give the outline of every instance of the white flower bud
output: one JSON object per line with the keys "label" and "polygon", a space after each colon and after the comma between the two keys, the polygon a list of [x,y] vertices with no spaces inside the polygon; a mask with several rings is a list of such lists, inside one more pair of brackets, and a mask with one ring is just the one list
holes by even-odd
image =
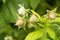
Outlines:
{"label": "white flower bud", "polygon": [[39,21],[36,15],[33,14],[33,16],[32,14],[29,20],[29,22],[38,22]]}
{"label": "white flower bud", "polygon": [[19,20],[17,20],[15,25],[20,26],[24,25],[24,21],[25,23],[24,19],[20,18],[17,19]]}
{"label": "white flower bud", "polygon": [[19,4],[20,8],[18,9],[18,13],[22,15],[25,15],[25,10],[24,6],[23,6]]}
{"label": "white flower bud", "polygon": [[32,28],[33,26],[32,22],[31,24],[30,22],[28,25],[29,28]]}
{"label": "white flower bud", "polygon": [[10,36],[7,36],[3,39],[6,40],[12,40],[14,39]]}
{"label": "white flower bud", "polygon": [[55,13],[52,11],[49,13],[49,18],[51,19],[55,19],[56,17]]}

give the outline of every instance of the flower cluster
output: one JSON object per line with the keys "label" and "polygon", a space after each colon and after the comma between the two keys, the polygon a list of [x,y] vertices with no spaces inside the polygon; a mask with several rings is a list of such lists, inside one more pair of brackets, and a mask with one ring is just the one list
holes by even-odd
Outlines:
{"label": "flower cluster", "polygon": [[12,40],[14,39],[10,36],[7,36],[3,39],[6,40]]}
{"label": "flower cluster", "polygon": [[[29,15],[29,12],[28,14],[26,10],[28,9],[23,8],[25,7],[19,4],[20,9],[19,7],[18,12],[19,15],[15,25],[20,26],[24,26],[24,24],[26,21],[26,16],[25,18],[26,14]],[[32,14],[31,14],[29,18],[30,19],[28,19],[30,24],[27,25],[30,25],[31,23],[32,22],[38,22],[38,19],[36,15]],[[23,17],[20,16],[21,14],[22,16]],[[20,27],[19,26],[19,28],[20,28]]]}

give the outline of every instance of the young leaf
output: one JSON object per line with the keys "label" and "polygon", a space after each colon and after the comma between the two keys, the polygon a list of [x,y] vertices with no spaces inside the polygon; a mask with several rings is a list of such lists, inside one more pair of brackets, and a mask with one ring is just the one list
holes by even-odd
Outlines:
{"label": "young leaf", "polygon": [[29,33],[25,39],[26,40],[35,40],[41,37],[42,35],[43,37],[43,31],[42,30],[39,30]]}
{"label": "young leaf", "polygon": [[50,27],[47,27],[47,29],[49,36],[53,39],[55,39],[55,34],[54,30]]}
{"label": "young leaf", "polygon": [[56,18],[55,21],[56,22],[60,22],[60,18]]}
{"label": "young leaf", "polygon": [[54,12],[56,12],[57,11],[57,7],[52,10]]}

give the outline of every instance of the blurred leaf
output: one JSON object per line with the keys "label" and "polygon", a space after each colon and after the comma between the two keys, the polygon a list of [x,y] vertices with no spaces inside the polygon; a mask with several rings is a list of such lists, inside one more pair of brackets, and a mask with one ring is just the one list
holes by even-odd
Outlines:
{"label": "blurred leaf", "polygon": [[3,16],[1,14],[0,17],[0,34],[4,32],[7,33],[12,29],[10,25],[5,21]]}
{"label": "blurred leaf", "polygon": [[54,12],[56,12],[57,11],[57,7],[52,10]]}
{"label": "blurred leaf", "polygon": [[60,18],[56,18],[55,21],[56,22],[60,22]]}
{"label": "blurred leaf", "polygon": [[47,27],[47,31],[49,35],[52,39],[55,39],[56,36],[54,31],[51,27]]}
{"label": "blurred leaf", "polygon": [[42,35],[43,37],[43,31],[42,30],[39,30],[29,33],[25,39],[26,40],[35,40],[41,37]]}
{"label": "blurred leaf", "polygon": [[46,10],[51,9],[53,8],[45,1],[47,0],[41,0],[37,8],[36,7],[36,11],[39,15],[44,16],[42,15],[46,14]]}
{"label": "blurred leaf", "polygon": [[40,2],[40,0],[28,0],[30,5],[31,5],[32,9],[35,10]]}
{"label": "blurred leaf", "polygon": [[6,4],[6,0],[2,0],[4,4],[5,2]]}
{"label": "blurred leaf", "polygon": [[47,38],[38,38],[40,39],[36,39],[39,40],[51,40]]}
{"label": "blurred leaf", "polygon": [[14,18],[15,19],[12,19],[16,21],[17,17],[17,11],[14,6],[11,2],[9,2],[8,7],[11,13]]}

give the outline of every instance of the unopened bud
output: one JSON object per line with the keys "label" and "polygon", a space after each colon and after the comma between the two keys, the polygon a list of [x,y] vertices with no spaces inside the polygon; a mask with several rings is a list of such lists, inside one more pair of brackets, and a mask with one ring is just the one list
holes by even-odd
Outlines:
{"label": "unopened bud", "polygon": [[16,24],[14,25],[20,26],[24,25],[24,19],[20,18],[16,21]]}
{"label": "unopened bud", "polygon": [[32,14],[29,20],[29,22],[38,22],[39,21],[36,15]]}
{"label": "unopened bud", "polygon": [[26,11],[25,13],[25,9],[24,6],[23,6],[19,4],[20,8],[18,9],[18,13],[21,15],[25,15]]}
{"label": "unopened bud", "polygon": [[52,11],[48,14],[50,19],[55,19],[56,17],[55,13]]}
{"label": "unopened bud", "polygon": [[32,28],[33,26],[32,22],[31,24],[30,22],[28,25],[29,28]]}
{"label": "unopened bud", "polygon": [[14,39],[10,36],[7,36],[3,39],[6,40],[12,40]]}

